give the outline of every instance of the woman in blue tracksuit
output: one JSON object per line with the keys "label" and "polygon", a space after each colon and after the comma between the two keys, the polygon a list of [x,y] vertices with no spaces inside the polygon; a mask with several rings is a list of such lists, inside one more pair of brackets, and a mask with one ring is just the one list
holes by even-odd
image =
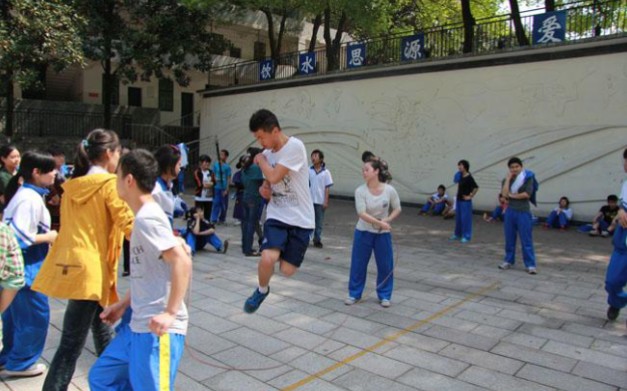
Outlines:
{"label": "woman in blue tracksuit", "polygon": [[350,274],[348,288],[349,294],[345,302],[346,306],[355,304],[362,296],[366,281],[368,264],[372,254],[374,252],[377,269],[377,285],[376,290],[381,306],[389,308],[393,287],[393,276],[394,264],[390,222],[400,215],[401,209],[400,200],[395,189],[387,183],[391,178],[387,165],[384,161],[375,158],[364,163],[362,173],[366,183],[357,188],[355,192],[355,201],[356,209],[359,219],[355,229],[351,260]]}
{"label": "woman in blue tracksuit", "polygon": [[508,200],[508,205],[504,217],[505,251],[504,262],[498,267],[503,270],[507,270],[515,264],[515,253],[517,236],[520,237],[523,259],[527,272],[533,275],[537,273],[536,264],[536,260],[532,237],[532,216],[530,210],[530,200],[533,196],[535,191],[534,186],[535,180],[534,175],[531,171],[523,169],[522,161],[518,157],[513,157],[508,161],[509,173],[503,182],[501,194]]}
{"label": "woman in blue tracksuit", "polygon": [[470,241],[472,237],[472,199],[478,191],[479,187],[472,176],[469,171],[469,162],[461,159],[458,163],[458,171],[455,176],[454,181],[458,184],[458,188],[456,200],[455,229],[454,233],[449,240],[461,240],[461,243],[466,243]]}
{"label": "woman in blue tracksuit", "polygon": [[[0,376],[26,377],[40,375],[45,371],[46,365],[37,362],[43,352],[49,323],[50,313],[47,295],[31,290],[32,284],[47,254],[49,246],[57,238],[57,231],[50,230],[51,218],[43,198],[48,192],[47,188],[53,184],[56,177],[56,163],[52,156],[35,152],[26,152],[22,157],[18,173],[9,182],[5,194],[7,205],[4,211],[4,221],[14,232],[22,251],[24,260],[25,286],[17,294],[13,302],[2,315],[3,329],[3,348],[0,354],[0,364],[3,368],[0,372]],[[19,187],[20,178],[25,182]]]}

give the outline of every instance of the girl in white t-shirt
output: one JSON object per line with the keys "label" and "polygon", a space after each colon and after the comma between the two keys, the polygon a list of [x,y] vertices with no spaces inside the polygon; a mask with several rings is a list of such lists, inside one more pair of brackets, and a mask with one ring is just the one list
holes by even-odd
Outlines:
{"label": "girl in white t-shirt", "polygon": [[560,198],[558,207],[554,208],[553,210],[546,219],[545,228],[558,228],[562,230],[566,229],[573,217],[573,212],[569,204],[570,203],[568,197],[564,196]]}
{"label": "girl in white t-shirt", "polygon": [[392,179],[385,161],[375,158],[364,163],[362,173],[366,183],[355,190],[355,198],[356,210],[359,217],[354,234],[349,281],[348,287],[349,295],[345,302],[346,305],[352,305],[361,299],[366,280],[368,263],[374,250],[377,269],[377,295],[381,305],[389,308],[393,286],[393,274],[394,264],[390,222],[400,214],[401,208],[399,197],[395,189],[390,185],[386,183]]}

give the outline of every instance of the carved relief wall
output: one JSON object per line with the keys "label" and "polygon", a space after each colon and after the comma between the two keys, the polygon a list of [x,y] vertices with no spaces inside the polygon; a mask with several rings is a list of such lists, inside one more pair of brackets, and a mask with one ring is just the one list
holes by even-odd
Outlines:
{"label": "carved relief wall", "polygon": [[627,53],[620,53],[570,59],[338,82],[207,98],[203,99],[201,125],[201,151],[214,155],[214,138],[218,137],[221,147],[230,150],[233,163],[255,141],[248,129],[249,116],[258,108],[268,108],[276,113],[284,131],[303,140],[309,152],[316,148],[323,150],[335,182],[332,194],[351,196],[362,180],[360,155],[370,149],[388,161],[394,178],[393,182],[403,201],[420,203],[441,184],[447,185],[449,194],[457,192],[452,182],[458,160],[467,159],[480,188],[474,208],[489,210],[494,207],[508,159],[515,155],[522,158],[526,167],[535,172],[540,182],[539,204],[533,213],[544,217],[555,205],[562,194],[570,197],[576,220],[586,220],[594,215],[608,194],[619,192],[621,182],[626,176],[622,168],[622,151],[627,145]]}

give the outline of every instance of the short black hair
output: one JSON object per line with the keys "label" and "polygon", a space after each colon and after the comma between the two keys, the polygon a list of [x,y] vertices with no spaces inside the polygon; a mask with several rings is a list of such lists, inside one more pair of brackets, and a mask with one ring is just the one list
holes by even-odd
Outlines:
{"label": "short black hair", "polygon": [[464,167],[466,171],[469,171],[469,166],[470,168],[469,162],[466,160],[461,160],[458,162],[458,166],[461,165]]}
{"label": "short black hair", "polygon": [[446,187],[442,184],[440,184],[437,189],[439,190],[440,189],[444,190],[445,191],[446,191]]}
{"label": "short black hair", "polygon": [[511,157],[513,158],[509,159],[508,164],[507,164],[509,168],[512,164],[517,164],[521,166],[523,166],[522,160],[520,158],[516,157]]}
{"label": "short black hair", "polygon": [[320,160],[324,160],[324,154],[321,150],[317,149],[316,149],[312,151],[310,156],[316,154],[319,156]]}
{"label": "short black hair", "polygon": [[199,156],[199,162],[211,162],[212,160],[209,155],[203,154]]}
{"label": "short black hair", "polygon": [[374,158],[375,156],[373,152],[367,150],[362,153],[362,157],[361,158],[363,163],[364,163]]}
{"label": "short black hair", "polygon": [[230,157],[228,156],[230,155],[228,150],[224,149],[222,149],[221,152],[225,154],[226,157]]}
{"label": "short black hair", "polygon": [[175,175],[174,170],[181,157],[180,151],[178,147],[170,144],[165,144],[155,151],[154,156],[157,161],[159,168],[159,174],[164,174]]}
{"label": "short black hair", "polygon": [[259,130],[262,130],[269,133],[275,127],[281,130],[278,120],[275,114],[270,111],[266,109],[260,109],[253,114],[250,119],[249,123],[249,127],[251,132],[255,132]]}
{"label": "short black hair", "polygon": [[608,204],[610,202],[618,202],[618,197],[616,195],[612,194],[613,195],[609,195],[607,196],[607,200]]}
{"label": "short black hair", "polygon": [[65,153],[63,149],[60,145],[56,144],[53,144],[48,147],[47,146],[46,152],[50,154],[50,155],[54,157],[59,156],[65,156]]}
{"label": "short black hair", "polygon": [[155,186],[156,181],[159,174],[159,167],[156,159],[150,152],[144,149],[137,149],[131,151],[120,158],[119,167],[124,178],[129,174],[133,175],[139,189],[145,194],[151,193]]}
{"label": "short black hair", "polygon": [[563,199],[564,200],[566,201],[566,203],[567,208],[570,204],[570,201],[568,197],[564,196],[563,195],[560,199],[560,203]]}

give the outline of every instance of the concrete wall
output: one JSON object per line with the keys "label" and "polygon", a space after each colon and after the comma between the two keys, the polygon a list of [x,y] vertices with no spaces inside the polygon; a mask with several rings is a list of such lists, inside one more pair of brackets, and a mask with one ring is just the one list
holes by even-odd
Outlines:
{"label": "concrete wall", "polygon": [[524,160],[526,167],[536,172],[541,184],[538,208],[533,212],[544,217],[556,204],[561,195],[571,198],[577,220],[587,220],[596,212],[608,194],[617,193],[625,174],[622,167],[622,151],[627,145],[627,52],[585,57],[367,79],[301,86],[204,98],[201,110],[201,151],[212,154],[214,136],[218,136],[222,148],[230,149],[233,162],[254,140],[248,130],[248,119],[255,110],[263,107],[273,110],[278,116],[284,131],[303,140],[309,152],[317,147],[325,152],[327,163],[335,179],[332,194],[351,195],[362,181],[360,155],[365,150],[371,150],[388,161],[394,178],[393,183],[404,202],[421,202],[442,182],[454,195],[456,188],[451,184],[458,159],[468,159],[480,189],[475,201],[475,209],[493,209],[506,169],[506,161],[515,154]]}

